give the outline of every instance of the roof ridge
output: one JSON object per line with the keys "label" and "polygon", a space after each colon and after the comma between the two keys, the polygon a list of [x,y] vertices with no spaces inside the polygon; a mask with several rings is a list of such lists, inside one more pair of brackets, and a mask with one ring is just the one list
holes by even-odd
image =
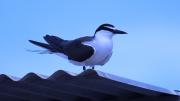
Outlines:
{"label": "roof ridge", "polygon": [[96,77],[100,77],[96,70],[88,69],[86,70],[76,76],[79,77],[89,77],[87,78],[91,77],[89,78],[93,77],[92,78]]}
{"label": "roof ridge", "polygon": [[74,77],[67,72],[63,70],[59,70],[55,72],[54,73],[46,79],[51,80],[58,80],[64,78],[69,78]]}
{"label": "roof ridge", "polygon": [[42,78],[35,73],[31,72],[27,74],[18,81],[30,81],[42,79]]}
{"label": "roof ridge", "polygon": [[9,81],[13,81],[11,78],[4,74],[0,74],[0,82]]}

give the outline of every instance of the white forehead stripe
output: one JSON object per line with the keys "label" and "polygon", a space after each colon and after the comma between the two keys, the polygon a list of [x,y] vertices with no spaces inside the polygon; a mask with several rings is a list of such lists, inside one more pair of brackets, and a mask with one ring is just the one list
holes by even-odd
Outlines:
{"label": "white forehead stripe", "polygon": [[117,28],[109,26],[104,26],[107,28],[109,28],[115,30]]}

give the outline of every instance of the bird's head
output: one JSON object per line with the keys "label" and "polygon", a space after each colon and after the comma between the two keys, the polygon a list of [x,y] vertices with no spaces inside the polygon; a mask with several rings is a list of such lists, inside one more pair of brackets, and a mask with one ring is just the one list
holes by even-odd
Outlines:
{"label": "bird's head", "polygon": [[113,35],[120,34],[128,34],[126,32],[116,29],[115,26],[114,26],[110,24],[103,24],[101,25],[97,28],[95,32],[95,36],[101,36],[112,37]]}

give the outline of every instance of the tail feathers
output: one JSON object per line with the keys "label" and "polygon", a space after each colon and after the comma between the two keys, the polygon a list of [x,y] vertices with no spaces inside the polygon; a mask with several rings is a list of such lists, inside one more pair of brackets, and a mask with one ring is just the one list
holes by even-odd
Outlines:
{"label": "tail feathers", "polygon": [[54,53],[48,50],[26,50],[29,52],[35,52],[41,54],[52,54]]}
{"label": "tail feathers", "polygon": [[28,41],[33,44],[41,47],[49,50],[52,50],[52,47],[50,45],[43,43],[31,40]]}
{"label": "tail feathers", "polygon": [[47,41],[51,46],[56,47],[57,47],[57,46],[62,48],[62,44],[61,44],[64,40],[56,36],[47,35],[45,36],[44,37],[45,41]]}
{"label": "tail feathers", "polygon": [[61,44],[65,41],[64,40],[56,36],[46,35],[45,37],[44,35],[44,39],[47,43],[48,42],[49,45],[55,49],[60,52],[62,52],[63,48],[63,44]]}

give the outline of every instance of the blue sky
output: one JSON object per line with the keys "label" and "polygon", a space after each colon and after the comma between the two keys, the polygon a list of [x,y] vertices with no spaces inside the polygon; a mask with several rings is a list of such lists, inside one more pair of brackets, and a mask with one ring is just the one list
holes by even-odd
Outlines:
{"label": "blue sky", "polygon": [[29,43],[28,40],[31,39],[44,42],[42,37],[47,34],[57,35],[58,36],[65,39],[74,39],[81,36],[92,35],[98,26],[103,23],[110,23],[116,26],[116,27],[129,33],[128,35],[115,36],[113,39],[114,41],[114,46],[113,55],[110,61],[105,65],[103,67],[97,66],[96,69],[102,71],[128,78],[151,84],[172,89],[180,89],[180,31],[180,0],[105,0],[56,0],[1,0],[0,3],[0,50],[0,74],[6,74],[21,77],[29,72],[33,72],[48,75],[50,75],[57,70],[61,69],[77,73],[81,73],[82,67],[74,66],[67,61],[55,55],[43,55],[25,51],[29,49],[35,50],[39,48]]}

